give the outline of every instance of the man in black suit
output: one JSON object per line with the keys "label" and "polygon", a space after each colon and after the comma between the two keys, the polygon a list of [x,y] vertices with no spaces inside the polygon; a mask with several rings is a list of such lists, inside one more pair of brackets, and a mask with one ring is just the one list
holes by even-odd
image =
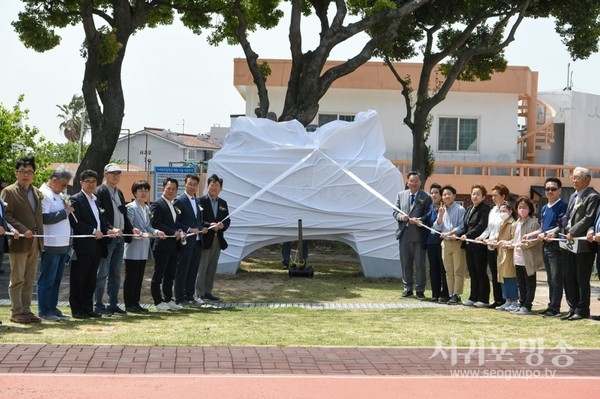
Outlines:
{"label": "man in black suit", "polygon": [[214,174],[207,179],[207,194],[200,199],[200,205],[203,210],[203,217],[204,225],[209,227],[203,237],[203,247],[198,276],[196,280],[196,296],[203,300],[220,301],[219,297],[215,296],[212,292],[220,251],[226,249],[228,245],[223,234],[226,231],[230,224],[227,202],[218,197],[222,189],[223,179]]}
{"label": "man in black suit", "polygon": [[179,229],[188,234],[192,234],[186,238],[186,245],[182,245],[175,275],[175,300],[178,305],[185,307],[200,307],[202,302],[194,298],[195,288],[195,284],[198,273],[202,251],[202,234],[206,231],[203,222],[202,209],[197,199],[196,195],[198,191],[200,180],[198,176],[192,174],[188,174],[185,179],[185,191],[174,199],[173,204],[179,212],[177,224]]}
{"label": "man in black suit", "polygon": [[73,217],[69,218],[74,235],[85,235],[94,237],[77,237],[73,238],[74,255],[71,261],[70,276],[70,287],[69,300],[73,318],[84,319],[90,317],[102,317],[100,313],[95,312],[93,308],[93,296],[96,285],[97,268],[102,257],[106,257],[107,251],[105,235],[116,236],[118,232],[108,229],[103,219],[101,209],[94,194],[98,180],[98,174],[92,170],[85,170],[80,175],[80,183],[82,190],[70,198],[73,211]]}
{"label": "man in black suit", "polygon": [[[563,274],[565,294],[569,308],[568,314],[562,317],[563,320],[579,320],[590,317],[590,298],[591,294],[590,281],[597,244],[593,242],[588,242],[584,239],[578,239],[576,253],[564,248]],[[600,194],[590,187],[591,173],[588,168],[578,167],[573,170],[572,180],[575,191],[570,197],[566,215],[562,223],[565,228],[567,242],[573,242],[577,238],[585,238],[589,229],[594,227],[598,207],[600,203]]]}
{"label": "man in black suit", "polygon": [[177,267],[179,238],[177,230],[177,220],[178,216],[172,202],[177,193],[178,185],[178,180],[171,178],[166,178],[163,182],[163,187],[162,196],[155,201],[150,207],[152,223],[152,227],[165,233],[166,236],[159,239],[155,239],[152,250],[155,263],[153,275],[151,281],[151,293],[153,298],[155,309],[159,311],[174,310],[178,310],[182,308],[173,301],[173,283]]}

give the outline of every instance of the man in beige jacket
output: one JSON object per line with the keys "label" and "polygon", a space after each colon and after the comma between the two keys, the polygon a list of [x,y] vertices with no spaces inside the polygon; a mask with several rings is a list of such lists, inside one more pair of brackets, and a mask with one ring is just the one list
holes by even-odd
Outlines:
{"label": "man in beige jacket", "polygon": [[16,162],[15,174],[17,181],[3,189],[0,195],[2,200],[5,204],[5,220],[12,225],[14,235],[9,238],[9,258],[11,269],[9,287],[9,295],[11,302],[11,321],[18,323],[40,323],[40,319],[32,313],[30,307],[32,298],[33,286],[36,276],[39,256],[43,243],[43,239],[33,235],[43,235],[43,226],[41,201],[42,195],[40,191],[32,185],[35,175],[35,159],[31,157],[26,157]]}

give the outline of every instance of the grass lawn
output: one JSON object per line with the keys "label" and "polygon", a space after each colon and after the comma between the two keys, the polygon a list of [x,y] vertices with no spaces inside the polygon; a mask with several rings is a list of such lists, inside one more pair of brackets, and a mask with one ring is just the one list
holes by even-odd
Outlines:
{"label": "grass lawn", "polygon": [[[439,343],[447,346],[454,345],[469,347],[472,341],[483,341],[485,345],[518,347],[522,340],[543,340],[546,348],[554,347],[561,341],[575,348],[599,348],[600,323],[592,320],[569,322],[537,316],[517,316],[495,310],[466,308],[461,306],[445,306],[436,308],[362,309],[329,310],[288,307],[277,308],[259,307],[207,308],[166,313],[152,312],[146,315],[133,315],[92,320],[74,320],[36,325],[19,325],[9,322],[10,310],[8,306],[0,306],[0,343],[93,344],[126,345],[235,345],[320,346],[435,346]],[[346,249],[322,247],[314,248],[308,263],[316,270],[314,278],[289,278],[286,270],[281,270],[279,256],[274,246],[245,259],[239,272],[234,276],[217,276],[215,292],[227,302],[242,303],[328,303],[419,303],[416,299],[400,299],[401,282],[393,279],[371,279],[363,277],[356,256]],[[150,303],[150,295],[146,290],[152,268],[149,264],[143,297],[145,303]],[[538,295],[537,302],[545,302],[546,298]],[[70,313],[68,306],[62,310]],[[66,299],[63,291],[61,299]]]}

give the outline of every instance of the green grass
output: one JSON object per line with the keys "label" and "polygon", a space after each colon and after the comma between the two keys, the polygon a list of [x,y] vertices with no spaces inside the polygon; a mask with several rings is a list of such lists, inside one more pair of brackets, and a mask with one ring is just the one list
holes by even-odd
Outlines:
{"label": "green grass", "polygon": [[[568,322],[536,316],[517,316],[493,310],[460,307],[388,309],[384,310],[324,310],[320,309],[245,307],[218,309],[186,310],[167,314],[152,312],[147,315],[133,315],[92,320],[77,320],[37,325],[19,325],[8,322],[10,312],[9,307],[4,306],[0,308],[0,319],[5,322],[0,327],[0,343],[15,343],[139,345],[222,345],[331,346],[435,346],[439,343],[446,345],[470,346],[472,341],[483,341],[486,346],[506,344],[511,347],[518,347],[521,340],[544,340],[544,347],[554,346],[561,340],[575,348],[599,348],[600,344],[597,338],[600,331],[600,323],[591,320]],[[315,278],[289,278],[286,271],[281,270],[277,253],[267,251],[245,260],[240,271],[234,276],[218,276],[215,291],[228,302],[323,303],[330,302],[355,303],[362,302],[388,303],[400,301],[401,283],[393,279],[371,279],[363,277],[354,255],[325,254],[313,257],[310,263],[315,270]],[[402,301],[417,303],[416,298]],[[148,295],[144,293],[145,302],[149,302]]]}

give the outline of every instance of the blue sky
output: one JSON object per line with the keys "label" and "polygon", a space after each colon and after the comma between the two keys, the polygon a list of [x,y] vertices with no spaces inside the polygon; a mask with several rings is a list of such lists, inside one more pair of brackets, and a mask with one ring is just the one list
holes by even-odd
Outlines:
{"label": "blue sky", "polygon": [[[186,133],[208,132],[213,125],[229,126],[229,115],[244,113],[244,102],[233,86],[233,58],[244,56],[241,48],[224,44],[214,48],[207,44],[205,36],[196,36],[179,24],[173,26],[141,31],[131,38],[127,50],[123,72],[126,109],[123,127],[135,132],[145,126],[165,128]],[[63,42],[57,48],[41,54],[26,48],[20,43],[10,24],[17,16],[21,4],[16,1],[1,1],[0,6],[0,101],[6,107],[12,107],[20,94],[25,94],[25,107],[30,110],[29,124],[38,127],[45,136],[54,141],[65,141],[58,128],[59,122],[57,104],[68,104],[73,94],[80,92],[84,66],[79,50],[83,37],[81,25],[62,31]],[[560,90],[567,85],[567,64],[571,63],[574,90],[600,95],[600,79],[596,76],[600,66],[600,55],[596,54],[588,60],[572,62],[553,28],[553,22],[545,20],[525,21],[518,32],[516,41],[510,45],[506,52],[510,65],[528,66],[539,73],[539,91]],[[289,48],[286,29],[288,20],[274,30],[254,34],[251,39],[255,46],[255,51],[263,58],[289,58]],[[345,60],[361,42],[359,38],[336,49],[330,59]],[[311,47],[311,38],[305,37],[305,48]],[[314,33],[316,29],[308,25],[308,31]]]}

